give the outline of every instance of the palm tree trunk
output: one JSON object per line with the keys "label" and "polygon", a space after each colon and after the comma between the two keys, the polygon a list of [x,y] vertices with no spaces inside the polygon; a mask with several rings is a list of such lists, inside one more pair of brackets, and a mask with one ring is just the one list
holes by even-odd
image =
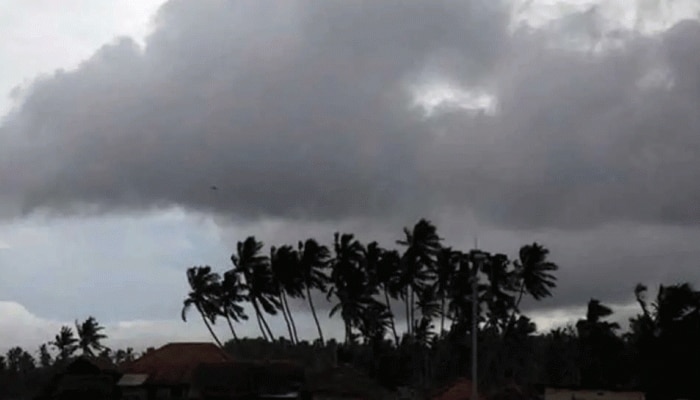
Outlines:
{"label": "palm tree trunk", "polygon": [[276,341],[275,340],[275,338],[263,314],[261,312],[260,317],[262,322],[272,342]]}
{"label": "palm tree trunk", "polygon": [[408,288],[406,288],[404,292],[405,313],[406,322],[407,326],[407,335],[411,336],[411,323],[410,318],[409,301]]}
{"label": "palm tree trunk", "polygon": [[399,337],[396,330],[393,311],[392,310],[389,296],[385,284],[384,288],[384,292],[385,296],[386,306],[390,314],[390,324],[395,340],[397,347],[399,344]]}
{"label": "palm tree trunk", "polygon": [[232,323],[230,318],[228,314],[224,314],[230,329],[233,337],[235,341],[237,341],[239,340],[235,331]]}
{"label": "palm tree trunk", "polygon": [[410,319],[411,321],[411,327],[413,333],[413,329],[415,317],[415,293],[412,287],[410,290],[410,307],[411,315]]}
{"label": "palm tree trunk", "polygon": [[293,315],[290,310],[289,305],[288,299],[285,293],[283,293],[283,304],[285,308],[291,324],[293,336],[294,336],[293,343],[297,344],[299,343],[298,334],[295,322],[293,318]]}
{"label": "palm tree trunk", "polygon": [[220,348],[224,348],[222,344],[213,330],[211,326],[206,318],[205,314],[202,311],[200,307],[197,307],[198,311],[199,311],[204,323],[217,344]]}
{"label": "palm tree trunk", "polygon": [[518,298],[512,311],[510,317],[502,335],[502,337],[505,337],[509,330],[510,330],[515,318],[515,314],[519,307],[519,305],[523,297],[525,288],[524,281],[521,285],[519,292]]}
{"label": "palm tree trunk", "polygon": [[260,329],[262,333],[263,338],[265,341],[269,341],[269,340],[262,324],[261,315],[259,308],[255,299],[252,299],[252,303],[255,311],[258,324]]}
{"label": "palm tree trunk", "polygon": [[284,292],[280,291],[279,299],[282,306],[281,309],[285,322],[287,327],[290,340],[290,342],[294,344],[295,343],[293,334],[289,318],[288,317],[285,305],[285,299]]}
{"label": "palm tree trunk", "polygon": [[445,312],[445,295],[441,296],[441,316],[440,333],[440,337],[443,337],[444,335]]}
{"label": "palm tree trunk", "polygon": [[317,316],[314,305],[312,300],[311,295],[310,289],[308,284],[306,284],[306,289],[307,297],[310,308],[312,312],[313,317],[316,324],[319,335],[319,337],[322,346],[326,346],[325,345],[324,339],[321,327]]}
{"label": "palm tree trunk", "polygon": [[345,342],[346,344],[350,344],[350,340],[352,335],[350,325],[348,321],[346,319],[345,322]]}

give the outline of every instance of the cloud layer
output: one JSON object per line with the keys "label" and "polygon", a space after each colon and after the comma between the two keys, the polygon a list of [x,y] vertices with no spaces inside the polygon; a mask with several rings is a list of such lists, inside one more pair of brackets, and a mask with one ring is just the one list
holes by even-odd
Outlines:
{"label": "cloud layer", "polygon": [[[332,2],[286,1],[283,6],[250,1],[170,1],[160,9],[144,45],[125,37],[106,44],[76,68],[39,77],[17,90],[13,110],[0,122],[0,288],[3,298],[26,306],[40,319],[68,321],[90,312],[112,324],[128,320],[173,322],[185,292],[184,267],[206,263],[223,270],[237,241],[252,233],[272,245],[313,236],[328,242],[335,230],[359,233],[360,238],[392,246],[404,227],[424,215],[436,222],[448,244],[469,249],[476,233],[483,248],[514,254],[519,245],[536,240],[546,244],[562,268],[556,297],[531,308],[561,318],[594,296],[620,305],[629,303],[635,282],[700,281],[696,268],[700,189],[695,183],[700,167],[700,25],[694,12],[677,13],[652,30],[642,21],[661,20],[662,2],[632,1],[625,14],[638,15],[620,26],[610,22],[614,12],[598,5],[549,14],[541,3],[528,11],[500,1]],[[13,306],[14,311],[31,332],[34,320]],[[5,329],[0,337],[16,337]]]}
{"label": "cloud layer", "polygon": [[[345,218],[472,210],[479,218],[506,227],[580,227],[615,221],[693,225],[700,221],[699,196],[693,179],[698,168],[698,96],[700,84],[700,24],[690,19],[652,36],[630,31],[608,33],[596,27],[596,12],[578,12],[543,28],[512,30],[510,8],[492,1],[410,3],[394,2],[312,3],[290,1],[282,8],[250,2],[170,2],[159,11],[154,32],[143,49],[126,37],[105,46],[76,69],[46,77],[25,88],[15,111],[7,116],[0,132],[0,188],[5,216],[42,210],[67,214],[148,209],[173,205],[216,212],[248,220],[275,217],[336,221]],[[416,88],[429,88],[439,84],[468,93],[488,93],[497,103],[495,114],[444,106],[427,119],[416,104]]]}

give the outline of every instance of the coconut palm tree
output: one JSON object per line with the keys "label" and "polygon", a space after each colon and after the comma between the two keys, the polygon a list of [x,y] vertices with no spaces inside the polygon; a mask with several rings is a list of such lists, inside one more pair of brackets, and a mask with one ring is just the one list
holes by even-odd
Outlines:
{"label": "coconut palm tree", "polygon": [[423,289],[433,277],[437,255],[441,247],[440,238],[437,233],[436,227],[428,220],[422,219],[411,230],[404,228],[405,239],[396,242],[405,248],[400,261],[402,295],[406,304],[407,330],[411,334],[415,319],[414,313],[415,309],[415,294]]}
{"label": "coconut palm tree", "polygon": [[236,323],[249,320],[241,303],[248,300],[245,292],[245,288],[241,281],[240,276],[232,271],[228,271],[224,273],[224,277],[219,287],[218,301],[220,308],[220,314],[226,319],[232,334],[234,340],[238,341],[238,337],[234,328],[232,321]]}
{"label": "coconut palm tree", "polygon": [[330,254],[328,248],[319,244],[315,239],[308,239],[304,242],[298,242],[299,265],[298,265],[305,296],[307,300],[317,328],[321,345],[325,344],[323,333],[320,325],[311,294],[311,290],[318,290],[322,292],[326,292],[326,286],[329,281],[328,277],[324,271],[328,266]]}
{"label": "coconut palm tree", "polygon": [[345,338],[347,343],[353,339],[352,328],[359,326],[362,322],[362,317],[366,303],[371,299],[371,295],[368,291],[368,278],[366,272],[363,268],[365,264],[365,249],[359,241],[355,240],[353,234],[341,234],[336,233],[334,237],[334,257],[332,261],[331,284],[327,297],[336,297],[337,303],[332,307],[329,316],[333,317],[339,310],[345,325]]}
{"label": "coconut palm tree", "polygon": [[298,343],[298,339],[293,316],[289,307],[288,297],[295,298],[302,297],[303,291],[303,284],[299,266],[299,256],[296,250],[288,245],[284,245],[278,248],[272,247],[270,251],[270,266],[274,285],[279,296],[281,307],[280,307],[288,329],[290,340],[293,343]]}
{"label": "coconut palm tree", "polygon": [[487,278],[487,282],[484,286],[485,301],[488,307],[488,318],[487,327],[492,328],[504,333],[506,332],[506,328],[510,322],[509,313],[515,309],[515,299],[513,293],[515,289],[514,272],[509,270],[510,260],[503,254],[494,254],[489,256],[481,263],[481,267]]}
{"label": "coconut palm tree", "polygon": [[398,276],[400,257],[397,251],[389,251],[382,248],[374,241],[367,246],[366,265],[367,272],[370,278],[370,285],[374,286],[378,291],[380,288],[384,295],[386,308],[388,312],[389,324],[396,344],[398,345],[400,340],[396,329],[390,298],[396,299],[400,296],[400,291],[398,287]]}
{"label": "coconut palm tree", "polygon": [[71,357],[77,349],[77,344],[78,340],[75,336],[73,330],[68,326],[63,326],[58,334],[55,336],[54,341],[50,342],[49,344],[58,351],[58,360],[64,361]]}
{"label": "coconut palm tree", "polygon": [[558,270],[558,265],[548,260],[549,250],[545,248],[537,243],[521,247],[519,254],[519,259],[514,263],[515,267],[516,277],[520,284],[516,306],[517,307],[520,303],[524,294],[528,294],[537,300],[552,296],[551,290],[556,286],[556,277],[552,274]]}
{"label": "coconut palm tree", "polygon": [[91,316],[81,323],[79,323],[76,319],[75,324],[78,337],[78,346],[82,351],[84,355],[95,356],[93,351],[100,351],[107,348],[101,344],[101,340],[106,339],[106,335],[102,333],[104,327],[100,326],[96,319]]}
{"label": "coconut palm tree", "polygon": [[551,290],[556,287],[556,276],[553,275],[558,269],[558,265],[548,260],[549,250],[535,242],[530,245],[526,245],[520,248],[518,260],[514,262],[515,269],[514,273],[518,294],[511,315],[509,322],[509,326],[515,322],[515,315],[519,310],[520,304],[525,294],[530,295],[534,300],[538,301],[552,295]]}
{"label": "coconut palm tree", "polygon": [[237,243],[237,254],[230,256],[234,266],[234,271],[241,274],[244,278],[248,296],[255,311],[259,326],[263,334],[264,338],[274,341],[274,337],[270,328],[265,318],[263,311],[270,315],[276,315],[281,306],[281,304],[274,281],[269,258],[261,253],[263,247],[263,243],[257,241],[252,235],[243,241]]}
{"label": "coconut palm tree", "polygon": [[186,314],[191,307],[195,307],[201,316],[202,320],[217,344],[221,347],[224,347],[213,330],[211,325],[215,324],[216,317],[219,313],[221,309],[217,297],[219,291],[219,275],[213,272],[209,266],[193,267],[187,269],[187,279],[190,287],[190,291],[184,301],[181,316],[182,320],[186,322]]}
{"label": "coconut palm tree", "polygon": [[459,259],[462,255],[459,251],[455,251],[450,247],[440,249],[437,257],[435,267],[435,293],[440,301],[440,336],[444,335],[444,326],[446,314],[446,303],[450,293],[450,286],[454,280],[456,272],[458,267]]}

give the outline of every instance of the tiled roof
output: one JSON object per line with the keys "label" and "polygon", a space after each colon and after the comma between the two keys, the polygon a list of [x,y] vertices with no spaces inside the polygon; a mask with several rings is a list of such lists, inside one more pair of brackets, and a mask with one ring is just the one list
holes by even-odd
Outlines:
{"label": "tiled roof", "polygon": [[147,384],[167,385],[186,384],[191,382],[193,372],[201,363],[213,363],[231,361],[230,356],[223,350],[211,343],[170,343],[156,350],[151,351],[138,359],[123,366],[121,372],[131,374],[149,374]]}

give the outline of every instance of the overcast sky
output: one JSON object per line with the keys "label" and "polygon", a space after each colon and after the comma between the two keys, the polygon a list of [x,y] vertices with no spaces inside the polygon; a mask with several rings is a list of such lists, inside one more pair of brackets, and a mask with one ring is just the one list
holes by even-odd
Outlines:
{"label": "overcast sky", "polygon": [[[207,331],[193,318],[187,325],[178,320],[181,303],[187,289],[184,272],[188,266],[207,264],[224,271],[236,242],[252,234],[272,245],[313,237],[328,242],[337,229],[391,246],[404,228],[425,216],[436,223],[447,244],[467,250],[478,235],[480,248],[515,255],[519,246],[535,241],[545,244],[561,268],[556,296],[529,308],[541,330],[578,319],[589,297],[612,304],[622,322],[636,311],[632,302],[633,285],[700,281],[698,238],[700,233],[700,112],[700,7],[693,1],[631,0],[614,2],[538,0],[523,1],[286,1],[273,4],[256,1],[67,0],[63,2],[7,0],[0,11],[0,237],[0,351],[14,344],[33,347],[54,336],[61,324],[93,315],[106,326],[111,346],[160,344],[170,340],[207,340]],[[258,334],[252,323],[242,332]],[[279,320],[272,327],[283,333]]]}

